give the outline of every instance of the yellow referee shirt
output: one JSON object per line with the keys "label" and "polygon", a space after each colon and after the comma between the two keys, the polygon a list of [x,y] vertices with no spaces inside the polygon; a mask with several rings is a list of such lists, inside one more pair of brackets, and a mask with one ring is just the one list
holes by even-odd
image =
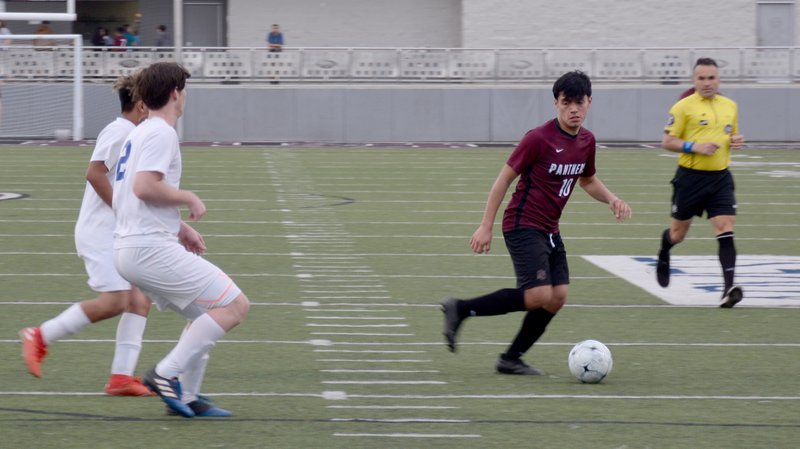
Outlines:
{"label": "yellow referee shirt", "polygon": [[664,131],[672,136],[697,143],[714,142],[719,145],[719,149],[711,156],[694,153],[689,154],[681,153],[679,159],[679,166],[696,170],[711,171],[718,171],[726,169],[730,162],[730,135],[738,133],[738,118],[737,105],[733,100],[717,94],[711,99],[706,99],[697,92],[675,103],[669,112],[669,119]]}

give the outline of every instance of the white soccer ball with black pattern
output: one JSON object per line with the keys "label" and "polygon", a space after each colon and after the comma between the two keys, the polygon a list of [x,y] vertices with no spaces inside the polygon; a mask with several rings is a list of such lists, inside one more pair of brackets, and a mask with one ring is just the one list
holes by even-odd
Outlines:
{"label": "white soccer ball with black pattern", "polygon": [[571,372],[577,379],[584,383],[599,383],[611,372],[613,363],[610,350],[601,342],[594,340],[585,340],[575,345],[570,352],[568,358],[568,365]]}

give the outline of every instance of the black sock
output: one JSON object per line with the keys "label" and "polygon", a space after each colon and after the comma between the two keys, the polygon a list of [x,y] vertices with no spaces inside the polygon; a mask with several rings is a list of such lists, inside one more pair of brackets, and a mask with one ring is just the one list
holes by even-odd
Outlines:
{"label": "black sock", "polygon": [[556,315],[542,308],[538,308],[528,312],[517,335],[505,353],[500,356],[506,360],[513,360],[518,359],[533,346],[534,343],[541,337],[550,321]]}
{"label": "black sock", "polygon": [[459,315],[463,317],[472,316],[489,316],[500,315],[512,312],[521,311],[525,310],[524,299],[524,291],[521,289],[514,289],[509,288],[498,290],[489,294],[471,299],[458,302],[458,309]]}
{"label": "black sock", "polygon": [[670,230],[666,228],[662,234],[661,243],[661,251],[665,251],[669,252],[674,245],[670,238]]}
{"label": "black sock", "polygon": [[726,291],[733,286],[736,258],[736,251],[734,243],[734,232],[725,232],[716,237],[719,244],[718,256],[722,267],[724,282],[724,291]]}

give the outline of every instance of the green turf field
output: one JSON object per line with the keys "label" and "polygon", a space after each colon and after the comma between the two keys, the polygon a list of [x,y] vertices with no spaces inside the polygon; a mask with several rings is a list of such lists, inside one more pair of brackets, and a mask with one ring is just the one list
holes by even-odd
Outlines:
{"label": "green turf field", "polygon": [[[91,147],[58,147],[0,146],[0,192],[26,193],[28,198],[0,202],[0,443],[5,448],[423,448],[791,448],[800,440],[800,339],[797,331],[800,309],[793,307],[677,307],[581,258],[587,255],[655,256],[661,230],[666,227],[675,158],[658,149],[600,149],[598,155],[599,177],[635,209],[631,221],[617,225],[607,208],[577,189],[561,221],[573,278],[568,303],[525,360],[549,373],[542,379],[496,375],[493,364],[517,330],[522,314],[468,320],[462,329],[458,354],[444,350],[438,302],[446,295],[469,297],[514,285],[513,272],[497,226],[491,255],[470,255],[468,241],[482,215],[487,192],[511,148],[184,148],[183,187],[197,192],[210,210],[196,226],[205,236],[209,258],[229,273],[254,303],[247,321],[214,348],[203,390],[221,406],[235,412],[235,418],[216,421],[167,417],[158,398],[110,398],[101,394],[110,367],[116,320],[100,323],[50,347],[42,380],[28,375],[19,356],[18,329],[51,318],[73,302],[92,297],[72,237]],[[736,236],[739,255],[800,256],[798,238],[800,151],[748,149],[737,154],[734,170],[739,208]],[[570,376],[565,359],[573,344],[589,337],[605,342],[614,354],[614,372],[599,385],[582,385]],[[176,314],[152,310],[138,371],[147,370],[172,347],[183,326]],[[675,256],[706,256],[714,263],[717,249],[709,224],[699,219]],[[785,297],[800,304],[798,271],[787,270]]]}

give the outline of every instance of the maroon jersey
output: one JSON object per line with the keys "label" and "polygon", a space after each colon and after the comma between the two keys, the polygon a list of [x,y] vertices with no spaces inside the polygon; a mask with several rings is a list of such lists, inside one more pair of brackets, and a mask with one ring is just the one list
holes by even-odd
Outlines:
{"label": "maroon jersey", "polygon": [[595,174],[595,159],[596,143],[594,135],[584,128],[580,129],[578,135],[573,137],[560,129],[555,119],[528,132],[523,138],[508,159],[507,164],[520,175],[515,191],[505,211],[503,221],[503,231],[505,232],[523,227],[529,227],[552,233],[559,232],[558,223],[563,210],[580,177],[589,177]]}

